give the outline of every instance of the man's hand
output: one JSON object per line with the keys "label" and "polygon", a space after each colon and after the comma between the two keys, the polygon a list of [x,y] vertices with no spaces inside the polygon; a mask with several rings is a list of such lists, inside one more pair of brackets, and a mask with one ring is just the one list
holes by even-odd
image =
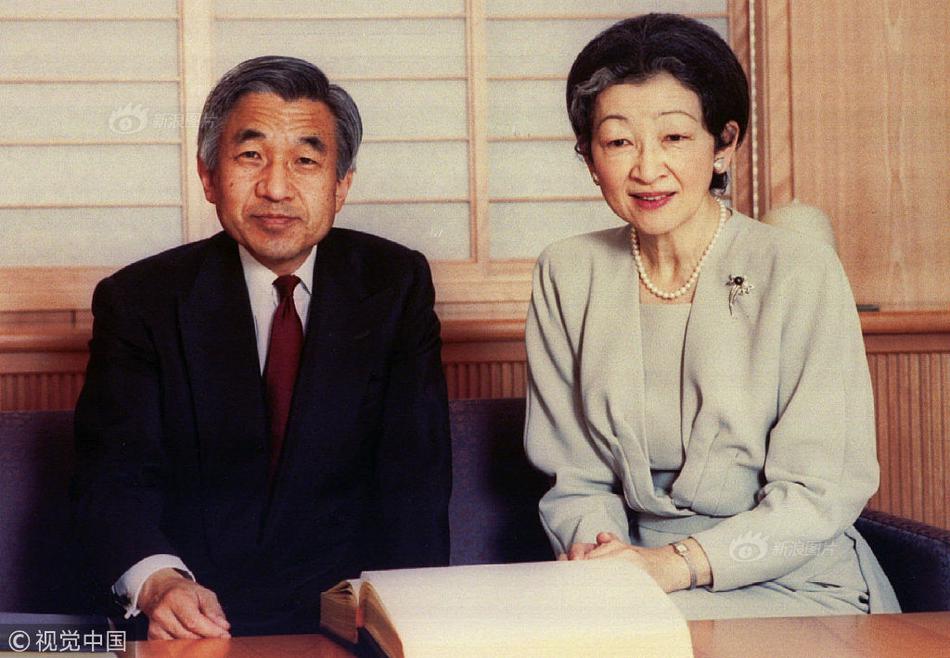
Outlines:
{"label": "man's hand", "polygon": [[148,640],[167,639],[229,638],[229,624],[214,592],[192,581],[173,569],[164,568],[152,574],[144,583],[139,594],[138,607],[149,617]]}

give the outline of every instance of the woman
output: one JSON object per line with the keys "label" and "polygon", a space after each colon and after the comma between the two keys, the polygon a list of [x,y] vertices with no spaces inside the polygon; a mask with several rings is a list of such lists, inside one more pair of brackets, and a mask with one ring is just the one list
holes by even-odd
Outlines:
{"label": "woman", "polygon": [[620,556],[640,564],[669,592],[688,618],[836,614],[898,610],[896,597],[869,548],[852,525],[878,484],[872,395],[860,327],[849,285],[833,250],[794,233],[765,226],[731,210],[715,195],[725,190],[728,169],[748,124],[748,83],[732,51],[710,28],[682,16],[653,14],[620,22],[596,37],[578,56],[568,78],[567,101],[577,146],[605,200],[627,226],[570,238],[548,247],[538,261],[526,331],[530,380],[525,442],[528,457],[555,482],[539,504],[543,523],[559,559],[590,559]]}

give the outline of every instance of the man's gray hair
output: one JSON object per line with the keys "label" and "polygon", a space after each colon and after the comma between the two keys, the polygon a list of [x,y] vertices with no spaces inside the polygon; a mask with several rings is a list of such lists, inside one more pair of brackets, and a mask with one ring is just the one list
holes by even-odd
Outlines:
{"label": "man's gray hair", "polygon": [[241,97],[248,93],[274,93],[286,101],[308,99],[325,103],[334,116],[337,147],[336,175],[339,180],[355,169],[357,153],[362,139],[362,122],[356,104],[345,90],[329,82],[325,74],[313,64],[298,58],[278,56],[264,56],[244,61],[227,72],[219,81],[206,100],[200,119],[197,144],[199,156],[210,171],[216,170],[221,135],[228,116]]}

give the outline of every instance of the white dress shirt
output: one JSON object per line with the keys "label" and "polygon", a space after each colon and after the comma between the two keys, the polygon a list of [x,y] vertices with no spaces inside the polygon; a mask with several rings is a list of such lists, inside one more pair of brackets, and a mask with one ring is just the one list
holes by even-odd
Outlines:
{"label": "white dress shirt", "polygon": [[[239,245],[239,252],[249,297],[254,324],[261,374],[265,368],[270,332],[274,312],[279,302],[278,293],[273,284],[277,277],[273,272],[254,258],[243,245]],[[139,614],[138,599],[142,586],[153,573],[164,568],[175,568],[194,581],[194,576],[178,556],[167,554],[157,554],[146,557],[128,569],[113,585],[113,593],[126,609],[126,619]],[[293,273],[302,281],[294,288],[294,303],[305,333],[307,329],[308,314],[312,293],[312,285],[317,247],[314,246],[304,263]]]}
{"label": "white dress shirt", "polygon": [[[279,302],[277,289],[273,285],[276,278],[274,273],[255,259],[243,246],[239,246],[239,250],[254,321],[260,367],[263,374],[268,348],[269,336],[274,313]],[[305,261],[294,273],[302,281],[294,288],[294,303],[302,323],[304,334],[306,334],[316,252],[315,246]]]}

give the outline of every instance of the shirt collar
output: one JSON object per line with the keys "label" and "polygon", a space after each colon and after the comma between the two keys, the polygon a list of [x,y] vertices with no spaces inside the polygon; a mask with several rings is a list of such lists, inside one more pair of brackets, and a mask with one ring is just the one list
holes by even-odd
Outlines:
{"label": "shirt collar", "polygon": [[[238,248],[247,287],[249,291],[273,292],[273,283],[277,275],[253,257],[243,245],[239,244]],[[301,286],[308,294],[312,294],[311,288],[313,279],[317,246],[315,245],[311,250],[305,261],[293,272],[301,281]]]}

